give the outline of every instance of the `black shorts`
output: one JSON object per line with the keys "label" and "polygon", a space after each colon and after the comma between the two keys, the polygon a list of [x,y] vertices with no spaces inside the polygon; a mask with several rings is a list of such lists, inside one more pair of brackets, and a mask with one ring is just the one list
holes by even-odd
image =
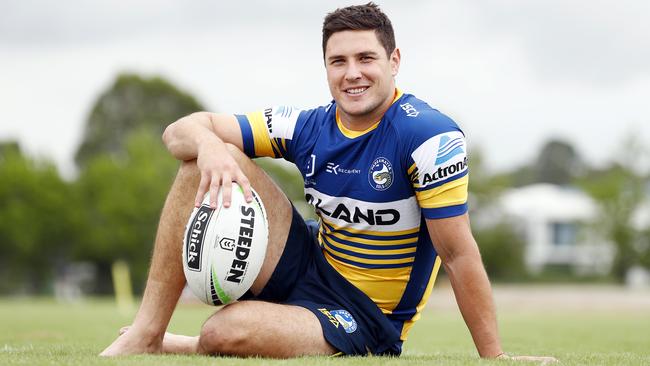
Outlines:
{"label": "black shorts", "polygon": [[328,263],[317,240],[318,224],[312,220],[305,221],[293,207],[293,215],[289,234],[284,251],[275,270],[266,286],[256,298],[260,300],[300,306],[312,311],[320,321],[325,338],[334,348],[347,355],[389,355],[398,356],[401,352],[400,333],[370,298],[349,282]]}

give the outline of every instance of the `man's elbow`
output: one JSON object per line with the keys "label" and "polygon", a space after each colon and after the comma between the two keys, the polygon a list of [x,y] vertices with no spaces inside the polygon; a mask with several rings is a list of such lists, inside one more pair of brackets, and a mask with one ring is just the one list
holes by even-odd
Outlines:
{"label": "man's elbow", "polygon": [[206,120],[209,125],[210,117],[208,112],[196,112],[181,118],[174,122],[168,125],[163,132],[162,136],[162,140],[165,145],[169,151],[173,153],[175,147],[179,142],[181,138],[181,133],[182,129],[187,127],[192,124],[197,123],[206,124],[202,121]]}
{"label": "man's elbow", "polygon": [[173,123],[168,125],[163,132],[162,136],[162,140],[167,149],[170,149],[171,146],[173,141],[174,129],[176,128],[175,125],[176,122]]}
{"label": "man's elbow", "polygon": [[482,267],[482,260],[480,252],[477,246],[471,246],[467,248],[463,248],[463,250],[457,250],[449,251],[441,255],[442,262],[447,266],[453,267],[456,266],[465,266],[469,264],[480,264]]}

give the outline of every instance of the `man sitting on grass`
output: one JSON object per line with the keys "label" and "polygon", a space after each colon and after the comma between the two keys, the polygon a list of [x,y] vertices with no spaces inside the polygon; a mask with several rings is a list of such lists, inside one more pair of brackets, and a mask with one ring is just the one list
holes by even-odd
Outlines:
{"label": "man sitting on grass", "polygon": [[[467,211],[468,168],[465,136],[454,121],[417,98],[396,88],[395,80],[400,64],[400,51],[396,48],[391,22],[374,3],[338,9],[326,16],[323,26],[323,56],[330,91],[334,100],[326,106],[305,110],[282,106],[242,115],[196,113],[176,121],[166,129],[163,138],[172,155],[183,162],[163,208],[143,302],[131,327],[101,353],[105,356],[167,352],[287,358],[308,355],[399,355],[409,332],[427,302],[440,266],[446,267],[459,306],[481,358],[507,358],[499,341],[490,285],[471,231]],[[164,333],[185,282],[180,255],[184,228],[193,202],[198,207],[205,193],[209,191],[213,208],[217,191],[222,186],[225,206],[230,205],[230,182],[238,182],[250,202],[252,184],[266,206],[269,223],[269,245],[262,269],[245,299],[222,308],[206,321],[197,338]],[[259,156],[281,157],[294,163],[303,174],[306,200],[314,206],[320,222],[304,221],[284,194],[250,158]],[[551,358],[523,357],[542,362]]]}

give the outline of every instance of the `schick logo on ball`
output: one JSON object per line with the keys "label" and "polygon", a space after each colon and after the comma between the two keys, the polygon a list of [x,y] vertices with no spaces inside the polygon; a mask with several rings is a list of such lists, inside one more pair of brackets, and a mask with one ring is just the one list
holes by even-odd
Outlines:
{"label": "schick logo on ball", "polygon": [[206,226],[211,216],[214,211],[208,206],[201,206],[193,219],[187,232],[186,243],[187,243],[186,250],[186,255],[187,265],[190,270],[196,271],[200,271],[201,265],[201,255]]}
{"label": "schick logo on ball", "polygon": [[254,224],[255,210],[251,207],[241,206],[241,211],[242,217],[240,221],[239,237],[238,238],[235,250],[235,258],[232,263],[226,280],[230,282],[241,283],[242,280],[248,265],[247,259],[249,255],[254,231]]}

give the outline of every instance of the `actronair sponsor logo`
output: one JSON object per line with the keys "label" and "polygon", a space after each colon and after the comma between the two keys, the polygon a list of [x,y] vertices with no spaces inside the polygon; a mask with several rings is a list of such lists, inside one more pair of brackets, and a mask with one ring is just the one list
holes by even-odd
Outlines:
{"label": "actronair sponsor logo", "polygon": [[235,249],[235,259],[231,262],[231,267],[227,276],[226,280],[235,283],[241,283],[242,279],[246,272],[248,266],[248,262],[247,260],[250,253],[255,226],[255,210],[251,207],[241,206],[240,210],[242,215],[240,222],[239,234]]}
{"label": "actronair sponsor logo", "polygon": [[191,222],[187,232],[186,241],[186,260],[188,269],[195,271],[201,271],[201,256],[206,227],[214,210],[207,206],[201,206]]}
{"label": "actronair sponsor logo", "polygon": [[288,106],[280,106],[275,109],[275,110],[273,114],[278,115],[284,118],[290,118],[292,113],[296,108]]}
{"label": "actronair sponsor logo", "polygon": [[423,180],[423,185],[439,181],[453,176],[463,171],[467,168],[468,162],[467,157],[464,157],[463,161],[461,161],[451,165],[442,166],[440,167],[432,173],[425,173]]}
{"label": "actronair sponsor logo", "polygon": [[426,186],[446,181],[462,174],[468,169],[468,160],[466,152],[466,147],[464,135],[459,131],[450,131],[445,133],[434,136],[422,143],[411,155],[418,170],[418,181],[421,186]]}
{"label": "actronair sponsor logo", "polygon": [[439,146],[436,157],[435,164],[438,165],[448,161],[454,157],[460,154],[464,154],[465,152],[463,148],[464,144],[464,141],[462,137],[458,137],[452,138],[446,135],[443,135],[440,140]]}

